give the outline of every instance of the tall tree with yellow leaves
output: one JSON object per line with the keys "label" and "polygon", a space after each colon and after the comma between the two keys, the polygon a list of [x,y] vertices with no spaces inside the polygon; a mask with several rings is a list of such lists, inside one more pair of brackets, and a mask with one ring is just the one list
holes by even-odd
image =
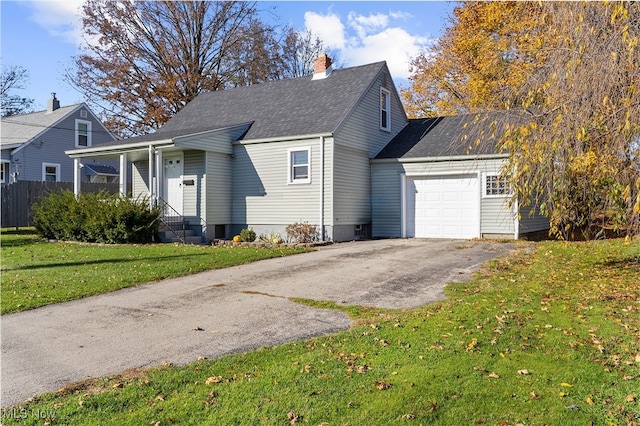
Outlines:
{"label": "tall tree with yellow leaves", "polygon": [[[552,235],[563,239],[584,238],[606,235],[608,231],[640,234],[640,52],[638,48],[640,36],[640,2],[617,2],[465,3],[455,10],[452,25],[436,49],[433,58],[423,55],[415,60],[412,92],[404,95],[414,113],[445,114],[502,110],[517,110],[522,119],[507,126],[499,147],[510,156],[504,172],[511,179],[515,201],[522,203],[536,202],[550,219]],[[498,12],[496,6],[504,7],[505,13]]]}

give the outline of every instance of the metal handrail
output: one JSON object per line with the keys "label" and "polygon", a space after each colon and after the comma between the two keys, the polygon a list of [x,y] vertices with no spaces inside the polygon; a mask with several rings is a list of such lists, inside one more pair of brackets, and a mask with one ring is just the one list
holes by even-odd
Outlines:
{"label": "metal handrail", "polygon": [[157,197],[156,200],[156,206],[160,208],[161,214],[160,222],[166,226],[183,244],[185,244],[186,232],[186,222],[184,216],[176,211],[171,205],[167,203],[164,199]]}

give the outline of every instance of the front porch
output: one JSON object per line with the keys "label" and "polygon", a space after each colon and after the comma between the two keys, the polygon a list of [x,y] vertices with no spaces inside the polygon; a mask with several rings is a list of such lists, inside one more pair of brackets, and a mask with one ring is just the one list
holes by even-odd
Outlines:
{"label": "front porch", "polygon": [[[161,242],[170,243],[202,244],[208,242],[206,235],[206,225],[200,212],[187,208],[189,214],[185,214],[184,197],[185,187],[195,186],[195,180],[184,178],[184,149],[176,146],[172,141],[156,141],[142,146],[128,145],[125,150],[121,145],[115,149],[107,147],[92,152],[68,153],[74,160],[74,192],[76,196],[80,193],[81,171],[84,166],[83,159],[118,159],[119,167],[117,176],[120,196],[138,199],[144,198],[151,208],[157,207],[162,211],[159,237]],[[129,174],[129,165],[131,165],[131,174]],[[127,191],[129,183],[131,190]]]}

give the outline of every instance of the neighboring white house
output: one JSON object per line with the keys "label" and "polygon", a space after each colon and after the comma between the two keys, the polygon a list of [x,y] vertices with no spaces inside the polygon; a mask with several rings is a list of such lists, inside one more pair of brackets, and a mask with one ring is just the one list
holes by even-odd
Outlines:
{"label": "neighboring white house", "polygon": [[[53,92],[47,110],[37,112],[8,116],[0,118],[0,140],[1,154],[0,183],[13,183],[19,180],[42,181],[74,181],[74,161],[65,154],[66,150],[91,147],[116,140],[115,136],[108,131],[101,122],[84,103],[62,107]],[[111,182],[118,177],[117,164],[92,162],[87,164],[95,167],[82,170],[80,175],[82,181],[94,181]]]}
{"label": "neighboring white house", "polygon": [[[206,239],[229,238],[244,228],[251,227],[258,233],[283,232],[287,224],[304,221],[317,226],[323,239],[337,241],[374,237],[395,237],[414,236],[471,238],[491,234],[517,236],[522,227],[515,211],[505,207],[506,196],[498,190],[490,195],[482,195],[487,181],[500,188],[494,177],[503,159],[495,154],[489,157],[462,155],[459,163],[441,172],[431,166],[420,166],[419,162],[440,164],[442,159],[429,155],[409,159],[405,154],[389,157],[396,147],[415,142],[415,122],[408,120],[385,61],[333,71],[329,58],[325,54],[316,60],[315,75],[200,94],[155,133],[94,147],[67,150],[78,166],[92,159],[133,162],[133,196],[143,195],[162,200],[196,226]],[[439,234],[423,231],[422,213],[408,214],[409,209],[419,213],[428,198],[412,197],[410,187],[420,194],[425,183],[417,177],[426,175],[433,184],[434,170],[437,176],[458,176],[459,181],[445,181],[443,191],[448,193],[446,182],[453,183],[450,192],[461,192],[463,181],[474,194],[463,195],[460,201],[460,232]],[[120,172],[120,181],[126,181],[126,172]],[[470,196],[474,201],[465,205]]]}

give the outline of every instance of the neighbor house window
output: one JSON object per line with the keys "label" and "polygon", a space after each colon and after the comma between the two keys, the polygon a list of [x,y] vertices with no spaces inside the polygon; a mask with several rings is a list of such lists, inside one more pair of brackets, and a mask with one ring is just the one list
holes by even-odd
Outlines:
{"label": "neighbor house window", "polygon": [[8,181],[8,171],[9,163],[3,162],[1,163],[0,164],[0,183],[7,183]]}
{"label": "neighbor house window", "polygon": [[48,181],[55,182],[60,181],[60,164],[46,163],[42,163],[42,181]]}
{"label": "neighbor house window", "polygon": [[288,152],[289,156],[288,160],[289,164],[288,171],[288,183],[310,183],[311,179],[311,164],[310,162],[311,152],[310,148],[302,148],[300,149],[290,149]]}
{"label": "neighbor house window", "polygon": [[386,131],[390,131],[390,93],[387,89],[381,88],[380,91],[380,128]]}
{"label": "neighbor house window", "polygon": [[499,196],[507,196],[511,195],[510,187],[508,181],[508,179],[497,174],[487,174],[485,177],[485,190],[484,194],[486,197]]}
{"label": "neighbor house window", "polygon": [[77,148],[87,147],[91,146],[91,121],[76,120],[75,144]]}

